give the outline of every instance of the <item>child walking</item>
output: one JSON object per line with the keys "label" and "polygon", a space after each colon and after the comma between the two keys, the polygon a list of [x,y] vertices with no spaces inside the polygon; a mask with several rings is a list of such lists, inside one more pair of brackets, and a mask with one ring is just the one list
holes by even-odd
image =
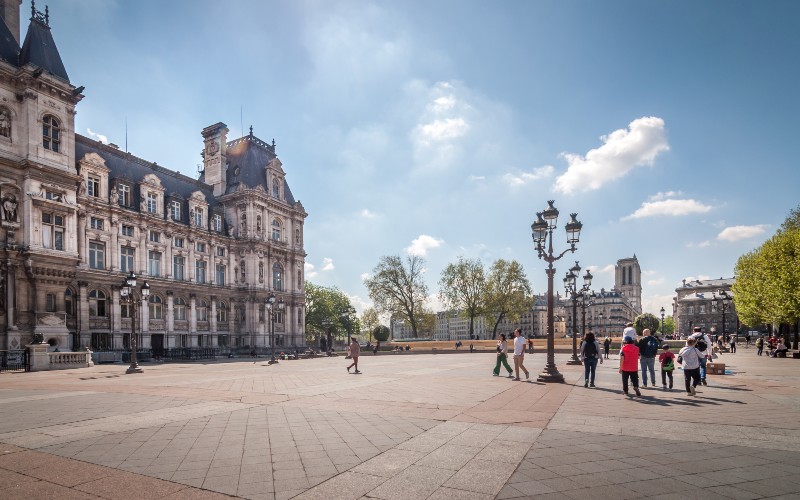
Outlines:
{"label": "child walking", "polygon": [[695,346],[698,339],[691,337],[687,339],[686,346],[681,349],[678,355],[677,361],[683,364],[683,369],[684,373],[686,390],[688,395],[692,396],[696,396],[696,386],[700,384],[701,379],[700,374],[700,366],[702,354]]}
{"label": "child walking", "polygon": [[639,380],[638,374],[639,368],[639,360],[640,354],[639,349],[634,343],[633,337],[629,336],[625,336],[623,340],[623,345],[620,354],[620,361],[619,372],[622,376],[623,390],[626,395],[630,394],[628,380],[631,380],[634,390],[637,396],[641,396],[638,384]]}
{"label": "child walking", "polygon": [[659,356],[659,361],[661,368],[662,388],[666,390],[667,388],[667,377],[669,380],[669,389],[673,389],[673,372],[675,368],[674,361],[675,355],[670,351],[670,347],[668,344],[664,344],[662,348],[662,352]]}

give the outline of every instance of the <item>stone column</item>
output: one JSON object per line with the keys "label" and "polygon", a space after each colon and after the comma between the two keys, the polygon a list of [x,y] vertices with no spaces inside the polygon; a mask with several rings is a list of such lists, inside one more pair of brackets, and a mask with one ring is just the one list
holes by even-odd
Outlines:
{"label": "stone column", "polygon": [[119,270],[120,265],[119,248],[119,222],[116,217],[112,217],[111,222],[111,248],[108,249],[108,253],[110,261],[108,267],[111,272]]}
{"label": "stone column", "polygon": [[190,346],[196,346],[197,328],[196,303],[196,294],[192,293],[190,295],[189,325],[190,341]]}
{"label": "stone column", "polygon": [[79,259],[78,266],[81,267],[86,267],[88,260],[86,240],[86,233],[87,229],[86,226],[87,214],[83,211],[79,211],[78,214],[77,233],[78,239],[78,247],[77,251]]}
{"label": "stone column", "polygon": [[[170,290],[166,291],[167,298],[166,309],[166,324],[165,347],[173,347],[174,339],[174,292]],[[173,342],[170,342],[169,339],[173,339]]]}
{"label": "stone column", "polygon": [[78,304],[77,302],[79,320],[78,325],[78,331],[79,337],[90,336],[91,332],[89,315],[88,294],[88,287],[89,283],[85,281],[78,281]]}
{"label": "stone column", "polygon": [[211,302],[210,306],[209,329],[209,333],[216,336],[217,330],[217,317],[216,313],[217,307],[217,297],[213,295],[210,298]]}

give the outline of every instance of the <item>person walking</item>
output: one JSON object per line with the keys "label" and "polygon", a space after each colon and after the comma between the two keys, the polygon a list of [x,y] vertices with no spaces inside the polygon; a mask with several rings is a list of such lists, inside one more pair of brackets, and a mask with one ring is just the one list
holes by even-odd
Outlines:
{"label": "person walking", "polygon": [[633,337],[627,336],[623,337],[623,345],[620,351],[619,373],[622,375],[623,391],[627,396],[629,393],[629,378],[632,383],[635,392],[637,396],[641,396],[638,384],[639,358],[639,348],[635,345]]}
{"label": "person walking", "polygon": [[609,355],[612,342],[610,337],[607,336],[605,339],[603,344],[604,354],[605,359],[609,359]]}
{"label": "person walking", "polygon": [[496,365],[493,371],[493,376],[499,376],[501,363],[504,366],[508,373],[508,377],[511,378],[513,377],[513,372],[507,361],[507,345],[506,338],[505,334],[499,334],[499,338],[496,346],[497,350],[497,360]]}
{"label": "person walking", "polygon": [[517,328],[514,332],[514,356],[513,356],[515,368],[515,378],[512,380],[520,381],[520,369],[526,374],[526,380],[530,378],[530,373],[524,366],[525,349],[527,342],[525,338],[521,333],[521,329]]}
{"label": "person walking", "polygon": [[662,387],[665,391],[667,388],[667,378],[669,378],[669,387],[670,391],[673,387],[673,372],[675,368],[674,362],[675,356],[670,350],[670,345],[665,343],[662,348],[663,350],[658,359],[661,366],[661,371]]}
{"label": "person walking", "polygon": [[731,334],[730,337],[729,342],[730,350],[731,354],[736,353],[737,335],[735,334]]}
{"label": "person walking", "polygon": [[628,322],[625,327],[623,331],[622,337],[630,336],[634,341],[634,343],[638,343],[638,337],[635,327],[634,329],[634,324],[632,322]]}
{"label": "person walking", "polygon": [[660,345],[659,341],[652,335],[650,329],[643,329],[643,337],[639,340],[638,345],[641,357],[640,360],[642,375],[642,384],[645,389],[648,385],[648,370],[653,387],[656,385],[655,370],[654,371],[655,361]]}
{"label": "person walking", "polygon": [[700,380],[703,385],[707,385],[706,378],[706,361],[712,359],[713,353],[713,345],[708,335],[703,333],[700,327],[693,327],[693,334],[689,337],[695,339],[694,347],[699,351],[702,356],[700,360]]}
{"label": "person walking", "polygon": [[704,357],[700,350],[696,348],[697,338],[690,336],[686,342],[686,346],[681,349],[676,360],[683,365],[686,393],[691,396],[696,396],[696,387],[700,384],[701,378],[701,361]]}
{"label": "person walking", "polygon": [[347,368],[348,374],[351,368],[355,367],[355,371],[354,373],[358,374],[362,373],[358,369],[358,360],[360,352],[360,345],[354,337],[350,337],[350,343],[349,348],[350,356],[353,362]]}
{"label": "person walking", "polygon": [[584,387],[595,387],[595,374],[598,361],[603,364],[603,357],[601,356],[600,345],[593,333],[586,333],[581,343],[579,357],[583,361],[584,367]]}
{"label": "person walking", "polygon": [[757,355],[762,357],[764,345],[764,340],[763,335],[756,340],[755,344],[757,348]]}

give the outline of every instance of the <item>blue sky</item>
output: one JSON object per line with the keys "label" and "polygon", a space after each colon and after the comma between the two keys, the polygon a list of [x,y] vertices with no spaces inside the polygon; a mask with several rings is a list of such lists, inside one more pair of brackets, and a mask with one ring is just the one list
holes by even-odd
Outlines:
{"label": "blue sky", "polygon": [[531,246],[530,225],[551,198],[562,212],[556,248],[566,248],[563,225],[572,211],[585,225],[576,254],[559,262],[556,286],[574,259],[595,270],[595,287],[612,287],[615,260],[636,254],[643,269],[644,310],[670,309],[671,297],[682,278],[731,277],[737,257],[763,243],[798,203],[797,118],[800,114],[800,3],[785,1],[539,1],[267,2],[50,0],[51,28],[73,85],[86,85],[75,128],[84,135],[99,134],[124,148],[126,118],[130,152],[193,177],[200,162],[201,129],[220,120],[228,125],[232,139],[253,124],[255,136],[275,142],[290,185],[309,213],[305,230],[308,280],[343,289],[360,311],[369,301],[362,280],[384,255],[415,253],[426,258],[429,289],[434,295],[442,268],[459,257],[480,258],[487,266],[497,258],[520,260],[537,293],[547,290],[544,267]]}

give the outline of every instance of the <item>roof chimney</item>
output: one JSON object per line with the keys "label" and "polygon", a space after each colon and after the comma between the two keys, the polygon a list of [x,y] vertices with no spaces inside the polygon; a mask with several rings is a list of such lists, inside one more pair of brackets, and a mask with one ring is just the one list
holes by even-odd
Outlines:
{"label": "roof chimney", "polygon": [[20,43],[20,6],[23,0],[0,0],[0,14],[9,30],[16,40],[18,46]]}

